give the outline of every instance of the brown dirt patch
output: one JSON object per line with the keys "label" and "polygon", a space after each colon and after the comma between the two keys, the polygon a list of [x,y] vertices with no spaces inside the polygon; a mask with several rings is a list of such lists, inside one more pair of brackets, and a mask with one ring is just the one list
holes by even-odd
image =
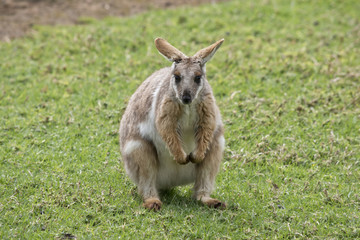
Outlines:
{"label": "brown dirt patch", "polygon": [[79,17],[85,17],[102,18],[108,16],[113,16],[118,17],[132,15],[154,8],[170,8],[182,5],[197,5],[205,3],[211,3],[220,2],[226,0],[180,0],[176,1],[166,0],[85,0],[81,1],[75,0],[0,0],[0,41],[9,41],[14,38],[23,36],[30,31],[33,25],[76,24]]}

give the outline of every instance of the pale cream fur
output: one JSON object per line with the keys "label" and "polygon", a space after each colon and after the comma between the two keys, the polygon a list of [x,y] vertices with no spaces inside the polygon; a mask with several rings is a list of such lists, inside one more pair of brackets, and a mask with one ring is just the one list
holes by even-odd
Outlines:
{"label": "pale cream fur", "polygon": [[223,126],[219,110],[216,105],[212,90],[205,76],[205,65],[215,53],[222,43],[223,39],[201,50],[192,57],[188,57],[163,39],[157,37],[155,44],[160,53],[173,63],[171,67],[164,68],[154,73],[142,83],[130,99],[129,103],[120,124],[120,146],[126,172],[138,187],[139,192],[143,198],[145,207],[156,211],[160,209],[162,204],[158,194],[159,190],[185,184],[194,183],[194,197],[198,200],[211,207],[225,207],[225,203],[210,197],[222,158],[225,142],[223,134]]}

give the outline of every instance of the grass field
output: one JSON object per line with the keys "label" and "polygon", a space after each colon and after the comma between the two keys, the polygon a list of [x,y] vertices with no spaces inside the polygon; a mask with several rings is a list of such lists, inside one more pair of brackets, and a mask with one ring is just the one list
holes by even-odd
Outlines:
{"label": "grass field", "polygon": [[[102,238],[141,239],[246,239],[304,238],[319,239],[360,238],[360,1],[300,1],[274,0],[254,2],[247,0],[198,7],[167,10],[156,10],[130,18],[101,20],[83,19],[79,26],[36,27],[36,34],[0,45],[0,239],[98,239]],[[229,207],[225,210],[209,209],[191,199],[191,186],[180,187],[161,194],[164,205],[159,213],[149,212],[141,207],[142,202],[134,185],[124,173],[119,150],[117,132],[122,114],[131,95],[142,81],[155,70],[170,64],[156,50],[152,41],[160,35],[189,55],[223,37],[225,42],[207,67],[207,74],[223,116],[226,132],[226,149],[222,167],[213,196],[226,201]]]}

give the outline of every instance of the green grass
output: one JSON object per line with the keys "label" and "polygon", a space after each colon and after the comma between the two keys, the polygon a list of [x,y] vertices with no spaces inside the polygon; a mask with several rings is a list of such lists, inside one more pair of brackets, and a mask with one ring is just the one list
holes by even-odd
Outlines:
{"label": "green grass", "polygon": [[[171,239],[313,238],[318,239],[360,238],[360,21],[359,17],[360,5],[358,1],[261,1],[257,3],[248,0],[196,7],[154,11],[128,18],[87,21],[77,26],[36,27],[36,34],[0,45],[0,239],[53,239],[86,238]],[[227,144],[222,169],[217,179],[217,188],[213,196],[227,201],[229,207],[224,211],[209,209],[191,199],[191,186],[180,187],[162,194],[163,208],[159,213],[148,212],[142,208],[135,186],[126,176],[120,160],[117,131],[122,114],[129,98],[139,84],[152,72],[169,64],[155,49],[153,39],[159,35],[190,55],[224,36],[225,42],[207,67],[207,73],[224,120]]]}

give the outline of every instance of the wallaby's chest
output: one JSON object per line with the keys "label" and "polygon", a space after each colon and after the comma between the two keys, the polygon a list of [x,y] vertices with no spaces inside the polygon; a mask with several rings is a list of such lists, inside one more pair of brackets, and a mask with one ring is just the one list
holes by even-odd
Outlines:
{"label": "wallaby's chest", "polygon": [[183,111],[183,112],[178,121],[178,125],[180,130],[188,131],[189,130],[194,130],[195,127],[198,120],[198,115],[195,106],[190,105],[190,106],[185,105]]}
{"label": "wallaby's chest", "polygon": [[188,154],[194,150],[196,146],[195,139],[195,135],[196,125],[198,121],[198,115],[196,109],[194,105],[190,105],[190,106],[186,105],[185,107],[184,105],[184,110],[178,122],[178,129],[182,143],[185,152]]}

